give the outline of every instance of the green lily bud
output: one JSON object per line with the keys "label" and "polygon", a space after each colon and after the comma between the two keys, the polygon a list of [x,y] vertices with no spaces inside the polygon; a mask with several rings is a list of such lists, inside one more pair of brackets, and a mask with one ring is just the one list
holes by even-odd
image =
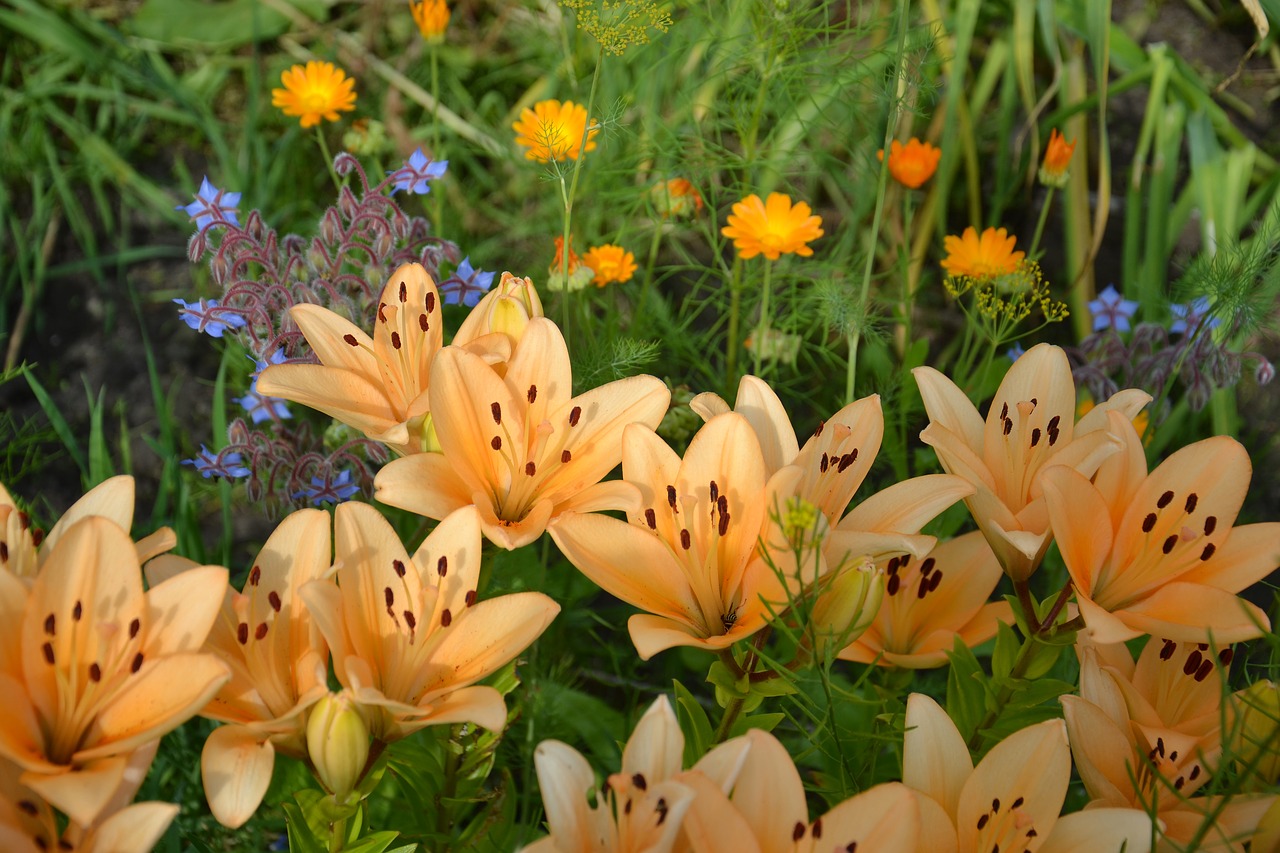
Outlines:
{"label": "green lily bud", "polygon": [[835,577],[827,583],[814,604],[811,619],[816,653],[819,659],[824,658],[829,648],[835,654],[859,637],[874,621],[880,607],[885,586],[883,573],[870,559],[865,557],[839,570]]}
{"label": "green lily bud", "polygon": [[321,781],[339,803],[347,799],[359,781],[369,755],[369,731],[358,706],[345,691],[322,698],[312,709],[307,726],[306,737],[309,756]]}
{"label": "green lily bud", "polygon": [[1238,766],[1242,768],[1253,766],[1252,774],[1268,786],[1280,778],[1280,687],[1268,680],[1261,680],[1234,694],[1231,703],[1232,712],[1229,716],[1231,723],[1227,731]]}

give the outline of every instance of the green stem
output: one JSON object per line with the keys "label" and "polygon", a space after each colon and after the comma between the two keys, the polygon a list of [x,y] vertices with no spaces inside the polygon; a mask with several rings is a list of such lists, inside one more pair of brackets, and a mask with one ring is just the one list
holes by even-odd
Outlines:
{"label": "green stem", "polygon": [[1049,211],[1054,194],[1054,188],[1049,186],[1044,201],[1030,248],[1027,253],[1027,258],[1034,260],[1037,256],[1038,247],[1046,225]]}
{"label": "green stem", "polygon": [[334,183],[335,189],[340,193],[342,188],[341,183],[337,175],[333,169],[333,158],[330,152],[322,130],[322,125],[317,125],[315,129],[318,142],[325,161],[325,167],[327,171]]}
{"label": "green stem", "polygon": [[565,308],[563,314],[565,325],[563,330],[566,344],[570,338],[568,302],[570,298],[568,262],[570,249],[570,227],[573,204],[589,137],[594,124],[591,115],[603,65],[604,50],[602,45],[594,71],[586,109],[587,116],[582,137],[579,142],[569,185],[566,191],[563,174],[560,175],[561,194],[564,203],[563,250],[561,261],[561,271],[564,287]]}
{"label": "green stem", "polygon": [[449,740],[445,747],[444,777],[440,792],[436,798],[436,823],[435,830],[438,835],[445,835],[453,827],[448,802],[457,796],[458,773],[461,763],[461,750],[454,748],[460,730],[460,726],[453,726]]}
{"label": "green stem", "polygon": [[771,294],[771,273],[773,262],[766,259],[764,270],[764,278],[762,288],[761,314],[757,328],[753,349],[753,374],[758,377],[762,376],[762,354],[766,344],[765,337],[769,327],[769,317]]}
{"label": "green stem", "polygon": [[[434,44],[429,47],[431,76],[432,112],[432,146],[431,159],[437,161],[442,159],[438,114],[439,104],[438,48]],[[441,224],[443,196],[438,192],[433,195],[434,216],[431,223],[433,233],[441,233]]]}
{"label": "green stem", "polygon": [[646,265],[644,278],[638,300],[633,313],[632,322],[632,329],[641,329],[640,320],[644,316],[649,292],[651,288],[656,261],[662,237],[663,223],[658,221],[652,236]]}
{"label": "green stem", "polygon": [[561,312],[561,324],[563,334],[567,342],[570,336],[569,272],[569,260],[571,252],[570,239],[570,234],[572,210],[572,197],[561,172],[559,176],[559,185],[561,193],[563,208],[561,258],[561,285],[562,289]]}
{"label": "green stem", "polygon": [[737,377],[737,357],[739,343],[738,339],[740,312],[740,301],[742,285],[741,278],[742,263],[740,256],[735,255],[734,262],[729,282],[730,298],[728,330],[726,346],[726,381],[723,386],[727,391],[731,391],[733,382]]}

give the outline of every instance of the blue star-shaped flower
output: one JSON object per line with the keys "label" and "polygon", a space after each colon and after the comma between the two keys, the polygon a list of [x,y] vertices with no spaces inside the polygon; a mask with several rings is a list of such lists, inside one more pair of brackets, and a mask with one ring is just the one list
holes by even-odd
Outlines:
{"label": "blue star-shaped flower", "polygon": [[265,420],[275,420],[291,418],[291,414],[287,407],[286,401],[280,398],[263,396],[256,389],[256,381],[255,379],[249,392],[237,401],[247,412],[255,425]]}
{"label": "blue star-shaped flower", "polygon": [[461,304],[473,308],[492,285],[496,273],[473,269],[468,255],[459,265],[453,275],[439,285],[442,300],[447,304]]}
{"label": "blue star-shaped flower", "polygon": [[216,188],[205,177],[194,201],[190,205],[176,207],[175,209],[185,211],[195,223],[198,230],[202,230],[211,223],[239,225],[236,207],[243,193],[237,192],[225,192]]}
{"label": "blue star-shaped flower", "polygon": [[237,329],[247,325],[246,321],[241,315],[219,306],[218,300],[199,300],[191,304],[184,300],[175,298],[173,302],[182,306],[179,312],[181,320],[194,330],[204,332],[213,337],[221,338],[227,329]]}
{"label": "blue star-shaped flower", "polygon": [[310,485],[291,495],[295,499],[305,497],[311,500],[313,504],[318,506],[327,502],[337,504],[348,500],[360,491],[359,485],[352,483],[352,471],[347,468],[331,479],[327,477],[312,477]]}
{"label": "blue star-shaped flower", "polygon": [[[1169,307],[1175,318],[1168,331],[1173,334],[1194,334],[1210,312],[1210,305],[1208,297],[1196,297],[1191,304],[1174,304]],[[1220,319],[1216,317],[1209,317],[1207,328],[1212,329],[1217,327],[1220,323]]]}
{"label": "blue star-shaped flower", "polygon": [[428,158],[421,149],[417,149],[400,169],[388,173],[393,179],[392,195],[399,190],[424,195],[430,192],[428,182],[442,177],[447,169],[448,161],[434,161]]}
{"label": "blue star-shaped flower", "polygon": [[1010,359],[1011,362],[1015,362],[1026,352],[1020,342],[1015,342],[1005,353],[1006,357]]}
{"label": "blue star-shaped flower", "polygon": [[252,473],[249,468],[245,467],[240,453],[224,451],[216,454],[208,450],[206,446],[202,444],[199,454],[195,458],[182,460],[181,464],[194,466],[197,471],[206,479],[217,477],[232,479],[248,476]]}
{"label": "blue star-shaped flower", "polygon": [[1097,298],[1087,304],[1093,317],[1093,331],[1097,332],[1111,327],[1123,333],[1131,329],[1130,320],[1139,308],[1139,303],[1125,299],[1115,289],[1113,285],[1109,285]]}

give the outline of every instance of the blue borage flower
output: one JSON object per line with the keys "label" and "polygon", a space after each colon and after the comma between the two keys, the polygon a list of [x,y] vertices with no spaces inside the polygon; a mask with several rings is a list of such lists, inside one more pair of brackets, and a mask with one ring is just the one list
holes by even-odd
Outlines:
{"label": "blue borage flower", "polygon": [[1012,362],[1015,362],[1026,352],[1020,342],[1015,342],[1005,353],[1006,357]]}
{"label": "blue borage flower", "polygon": [[1202,322],[1208,321],[1207,328],[1212,329],[1217,327],[1220,323],[1220,319],[1216,317],[1208,317],[1211,307],[1208,298],[1202,296],[1195,299],[1189,304],[1174,304],[1169,307],[1175,319],[1168,329],[1173,334],[1195,334]]}
{"label": "blue borage flower", "polygon": [[199,454],[195,458],[182,460],[180,464],[193,466],[206,479],[217,477],[232,479],[249,476],[252,471],[243,465],[243,459],[240,453],[223,451],[216,454],[208,450],[206,446],[202,444]]}
{"label": "blue borage flower", "polygon": [[461,304],[473,308],[492,285],[496,273],[473,269],[468,255],[459,265],[453,274],[439,285],[440,296],[446,304]]}
{"label": "blue borage flower", "polygon": [[312,477],[310,485],[291,495],[295,499],[306,497],[314,504],[318,506],[327,502],[337,504],[348,500],[360,491],[360,487],[352,481],[352,473],[350,469],[342,470],[335,478],[328,474],[324,477]]}
{"label": "blue borage flower", "polygon": [[226,192],[215,187],[204,177],[200,189],[192,203],[184,206],[176,206],[176,210],[185,211],[195,223],[198,230],[202,230],[210,224],[228,224],[238,227],[237,206],[242,194],[238,192]]}
{"label": "blue borage flower", "polygon": [[199,300],[191,304],[177,297],[173,302],[182,306],[179,312],[180,317],[191,329],[206,333],[213,337],[221,338],[227,329],[238,329],[247,325],[246,320],[237,313],[220,306],[217,300]]}
{"label": "blue borage flower", "polygon": [[264,396],[257,392],[257,383],[255,379],[248,393],[237,401],[245,410],[255,424],[268,420],[277,420],[291,418],[291,414],[284,399]]}
{"label": "blue borage flower", "polygon": [[438,179],[444,175],[447,169],[448,161],[434,161],[427,157],[421,149],[417,149],[400,169],[388,173],[393,181],[392,195],[399,190],[424,195],[430,192],[429,181]]}
{"label": "blue borage flower", "polygon": [[1129,332],[1131,327],[1130,320],[1139,308],[1139,302],[1124,299],[1115,289],[1113,285],[1109,285],[1097,298],[1089,302],[1088,306],[1093,318],[1093,331],[1101,331],[1108,328],[1113,328],[1120,332]]}

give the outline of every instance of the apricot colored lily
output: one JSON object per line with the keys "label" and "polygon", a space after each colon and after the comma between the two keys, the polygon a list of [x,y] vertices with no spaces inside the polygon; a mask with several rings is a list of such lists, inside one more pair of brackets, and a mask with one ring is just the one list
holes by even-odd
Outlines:
{"label": "apricot colored lily", "polygon": [[1055,469],[1044,476],[1044,493],[1053,530],[1073,582],[1080,611],[1096,643],[1117,643],[1146,634],[1184,641],[1231,643],[1259,635],[1270,626],[1266,614],[1235,594],[1262,579],[1280,564],[1280,522],[1233,526],[1250,482],[1251,466],[1247,451],[1235,439],[1219,435],[1181,448],[1148,475],[1141,440],[1129,422],[1113,419],[1110,431],[1123,438],[1125,451],[1103,464],[1093,483],[1077,471]]}
{"label": "apricot colored lily", "polygon": [[[287,516],[266,541],[248,574],[242,593],[226,588],[220,613],[204,647],[229,666],[231,677],[200,714],[228,724],[214,730],[205,742],[201,758],[202,780],[212,813],[225,826],[240,827],[256,810],[269,785],[277,752],[302,761],[307,757],[305,734],[308,709],[327,693],[328,649],[315,622],[297,594],[302,585],[325,575],[330,565],[330,515],[322,510],[304,509]],[[149,579],[175,575],[193,565],[179,557],[164,556],[146,566]]]}
{"label": "apricot colored lily", "polygon": [[432,369],[430,394],[441,452],[422,454],[390,462],[376,477],[377,500],[438,520],[459,508],[473,504],[479,511],[486,537],[499,546],[514,549],[533,542],[545,531],[548,522],[565,512],[623,508],[633,497],[632,490],[615,482],[599,482],[620,460],[623,429],[633,422],[655,428],[666,411],[671,396],[662,381],[650,376],[628,377],[572,397],[572,375],[565,342],[555,323],[541,317],[531,319],[502,376],[479,355],[452,346],[442,351]]}
{"label": "apricot colored lily", "polygon": [[1070,780],[1071,754],[1063,720],[1049,720],[1015,732],[996,744],[975,768],[962,737],[950,718],[934,700],[922,694],[911,694],[907,704],[903,781],[939,807],[922,809],[920,852],[951,849],[964,853],[987,853],[995,848],[1006,853],[1055,853],[1121,850],[1122,844],[1126,853],[1149,852],[1152,827],[1150,816],[1140,810],[1123,808],[1092,809],[1059,818]]}
{"label": "apricot colored lily", "polygon": [[214,621],[227,577],[226,569],[212,565],[193,569],[144,592],[135,544],[121,527],[104,517],[90,515],[64,528],[44,558],[28,595],[17,579],[0,572],[7,619],[0,628],[0,717],[0,754],[24,768],[19,781],[82,826],[92,825],[119,786],[134,751],[161,737],[198,712],[229,677],[226,665],[200,650]]}
{"label": "apricot colored lily", "polygon": [[403,265],[392,274],[380,295],[372,338],[352,322],[331,311],[312,304],[299,304],[290,309],[290,316],[302,332],[321,364],[284,364],[268,366],[259,377],[256,388],[263,395],[287,399],[318,410],[363,432],[368,438],[385,443],[399,454],[418,453],[431,448],[427,386],[433,359],[442,346],[443,326],[439,295],[434,281],[419,263]]}
{"label": "apricot colored lily", "polygon": [[1013,622],[1012,609],[1006,601],[988,602],[1003,573],[981,532],[974,532],[940,543],[922,559],[905,554],[880,563],[887,576],[885,596],[871,626],[837,655],[842,659],[912,669],[934,668],[947,664],[946,653],[952,649],[957,638],[970,648],[993,637],[999,622]]}
{"label": "apricot colored lily", "polygon": [[1040,343],[1016,360],[1000,385],[984,421],[966,395],[952,381],[931,367],[913,369],[930,421],[920,438],[934,448],[944,469],[967,480],[977,491],[965,501],[1005,572],[1015,581],[1025,581],[1039,564],[1052,539],[1041,489],[1041,473],[1053,467],[1066,466],[1089,478],[1107,456],[1119,450],[1120,441],[1106,431],[1106,412],[1115,409],[1131,419],[1151,398],[1138,389],[1123,390],[1076,422],[1074,381],[1063,349]]}
{"label": "apricot colored lily", "polygon": [[384,742],[399,740],[428,725],[470,721],[491,730],[501,730],[506,724],[506,708],[501,694],[492,687],[474,685],[525,649],[540,635],[559,610],[558,605],[542,593],[524,592],[477,602],[476,589],[480,568],[480,520],[475,510],[467,507],[447,517],[410,557],[386,519],[372,506],[352,502],[340,504],[335,511],[336,580],[313,580],[298,591],[329,645],[337,677],[368,713],[370,734]]}

